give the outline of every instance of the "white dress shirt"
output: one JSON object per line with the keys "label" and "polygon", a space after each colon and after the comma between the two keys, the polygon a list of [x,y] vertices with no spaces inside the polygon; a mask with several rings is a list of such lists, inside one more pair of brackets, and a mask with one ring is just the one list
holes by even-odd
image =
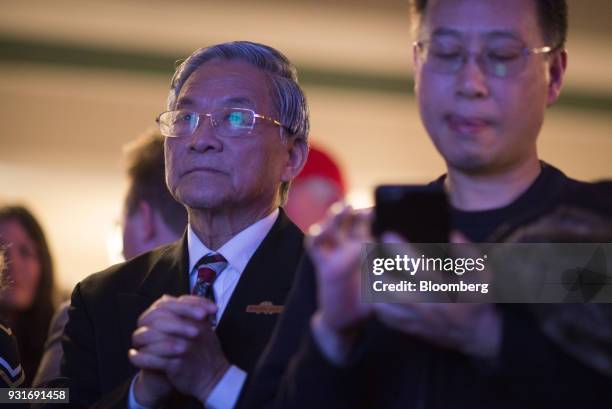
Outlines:
{"label": "white dress shirt", "polygon": [[[213,289],[217,306],[216,322],[220,322],[231,297],[246,266],[257,249],[271,229],[278,217],[279,211],[277,207],[272,213],[243,230],[233,237],[215,252],[221,254],[228,262],[226,268],[219,273],[213,284]],[[204,405],[206,409],[226,409],[233,408],[238,398],[247,375],[243,370],[232,365],[212,391]],[[203,256],[213,252],[204,245],[188,224],[187,240],[189,259],[189,275],[190,291],[194,288],[197,279],[196,264]],[[129,409],[148,409],[139,405],[134,396],[134,376],[129,393]]]}

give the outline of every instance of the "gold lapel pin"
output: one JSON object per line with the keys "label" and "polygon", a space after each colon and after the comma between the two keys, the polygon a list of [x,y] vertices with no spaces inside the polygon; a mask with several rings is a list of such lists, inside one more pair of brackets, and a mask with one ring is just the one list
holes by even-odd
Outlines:
{"label": "gold lapel pin", "polygon": [[275,305],[270,301],[263,301],[256,305],[248,305],[246,309],[246,313],[265,314],[281,314],[285,306],[281,305]]}

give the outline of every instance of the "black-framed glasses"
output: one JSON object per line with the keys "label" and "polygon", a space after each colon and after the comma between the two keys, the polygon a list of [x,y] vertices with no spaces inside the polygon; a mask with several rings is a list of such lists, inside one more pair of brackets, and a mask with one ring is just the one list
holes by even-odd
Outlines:
{"label": "black-framed glasses", "polygon": [[186,110],[175,110],[163,112],[156,118],[161,134],[167,137],[176,137],[191,136],[199,126],[202,117],[209,118],[212,126],[215,131],[217,136],[224,137],[239,137],[247,135],[251,132],[255,125],[257,119],[266,120],[280,127],[288,129],[287,127],[277,120],[257,113],[251,109],[226,107],[215,110],[209,113],[202,113]]}
{"label": "black-framed glasses", "polygon": [[546,46],[535,48],[531,48],[515,45],[486,47],[478,53],[471,52],[463,47],[451,46],[428,41],[417,41],[415,45],[419,53],[419,57],[426,68],[433,72],[445,74],[456,74],[464,67],[471,55],[475,54],[476,60],[482,71],[488,76],[505,79],[514,77],[520,74],[525,68],[529,55],[548,54],[556,50],[556,47]]}

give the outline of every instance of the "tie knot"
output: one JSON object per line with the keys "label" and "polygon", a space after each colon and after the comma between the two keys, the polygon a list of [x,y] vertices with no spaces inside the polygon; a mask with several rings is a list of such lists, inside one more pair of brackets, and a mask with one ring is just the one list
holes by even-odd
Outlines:
{"label": "tie knot", "polygon": [[217,253],[209,253],[201,258],[196,265],[197,267],[198,279],[205,283],[212,284],[218,274],[225,269],[228,264],[226,260],[221,254]]}

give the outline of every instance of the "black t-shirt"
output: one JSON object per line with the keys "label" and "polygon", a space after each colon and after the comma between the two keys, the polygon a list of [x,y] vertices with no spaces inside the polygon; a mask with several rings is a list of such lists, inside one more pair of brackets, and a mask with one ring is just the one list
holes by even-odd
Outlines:
{"label": "black t-shirt", "polygon": [[[563,172],[551,165],[542,162],[542,171],[530,187],[512,203],[504,207],[485,211],[464,211],[452,208],[451,215],[453,227],[463,233],[469,240],[474,242],[501,241],[515,230],[553,211],[556,207],[564,205],[585,209],[606,216],[612,216],[612,182],[587,183],[568,178]],[[434,181],[433,185],[443,186],[446,174]]]}

